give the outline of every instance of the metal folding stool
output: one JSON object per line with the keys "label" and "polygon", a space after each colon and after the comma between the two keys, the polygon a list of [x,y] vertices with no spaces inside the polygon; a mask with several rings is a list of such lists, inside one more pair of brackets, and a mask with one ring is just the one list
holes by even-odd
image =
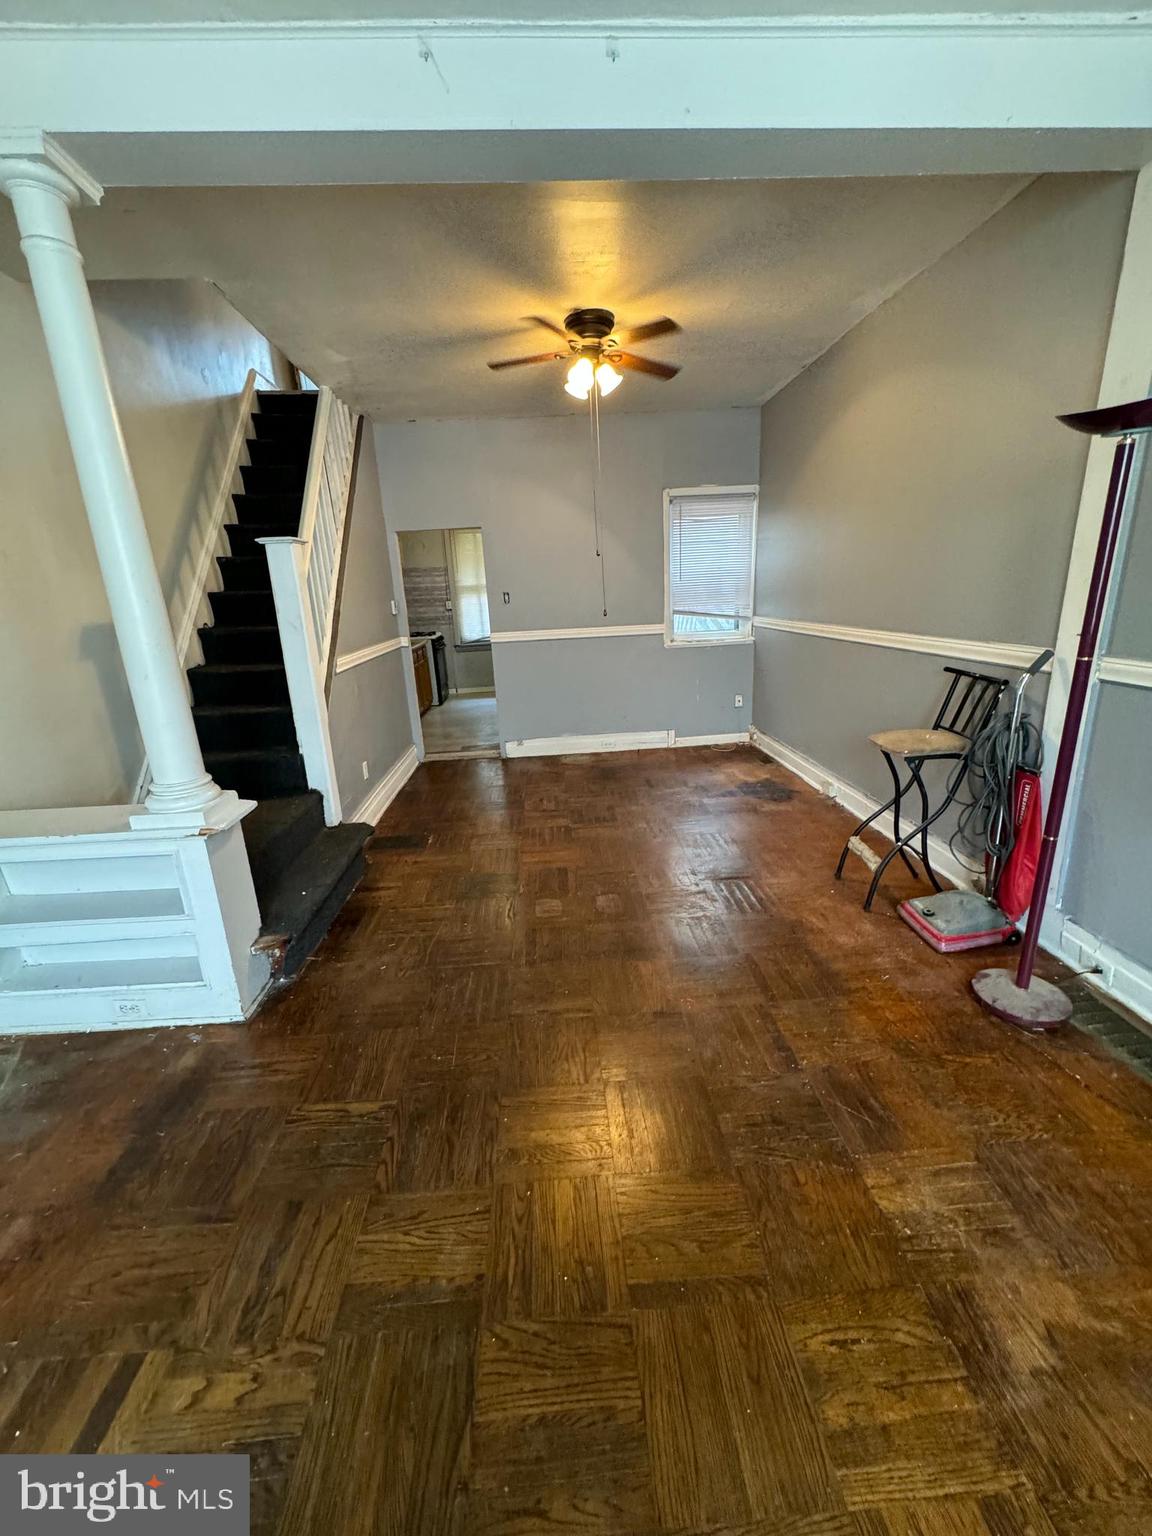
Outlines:
{"label": "metal folding stool", "polygon": [[[958,773],[951,776],[943,800],[935,810],[930,809],[928,791],[921,774],[926,761],[960,761],[966,757],[973,741],[989,722],[1008,684],[1008,680],[946,666],[943,670],[952,680],[931,727],[890,730],[871,735],[869,739],[881,751],[895,785],[893,796],[857,826],[846,841],[834,874],[840,879],[849,852],[857,853],[874,871],[863,907],[870,910],[884,872],[898,855],[914,878],[920,878],[908,851],[918,858],[935,891],[943,889],[929,860],[928,831],[955,800],[963,778]],[[862,832],[891,810],[893,814],[894,845],[882,859],[860,840]],[[919,793],[921,821],[905,835],[901,829],[902,800],[915,787]],[[901,759],[910,776],[903,785],[895,759]]]}

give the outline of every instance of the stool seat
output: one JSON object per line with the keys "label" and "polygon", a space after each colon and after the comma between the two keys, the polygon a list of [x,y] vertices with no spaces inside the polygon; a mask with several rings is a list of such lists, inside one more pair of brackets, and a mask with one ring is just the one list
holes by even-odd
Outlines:
{"label": "stool seat", "polygon": [[970,745],[970,738],[946,729],[922,727],[884,731],[870,735],[869,740],[881,750],[899,757],[921,757],[925,758],[962,755],[967,752]]}
{"label": "stool seat", "polygon": [[[834,874],[840,879],[849,853],[860,856],[873,872],[863,909],[870,910],[882,877],[894,858],[899,857],[912,877],[919,878],[912,858],[918,859],[936,892],[943,889],[930,862],[929,831],[956,799],[964,782],[963,765],[972,746],[990,720],[1007,685],[1007,680],[946,665],[943,670],[952,680],[930,726],[883,731],[868,737],[881,753],[892,780],[894,795],[860,822],[846,841]],[[933,809],[923,775],[924,762],[952,760],[960,765],[940,788],[940,803]],[[893,847],[881,857],[863,842],[861,834],[891,811]],[[904,798],[914,790],[919,797],[920,821],[905,833],[901,821]],[[919,851],[909,853],[915,843]]]}

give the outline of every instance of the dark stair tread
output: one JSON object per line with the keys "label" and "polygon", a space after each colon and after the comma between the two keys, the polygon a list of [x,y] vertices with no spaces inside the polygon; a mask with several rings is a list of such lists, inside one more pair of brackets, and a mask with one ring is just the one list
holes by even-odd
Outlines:
{"label": "dark stair tread", "polygon": [[241,707],[269,703],[289,708],[290,700],[283,660],[250,662],[226,662],[210,661],[187,671],[196,705],[208,707],[223,705]]}
{"label": "dark stair tread", "polygon": [[324,832],[323,799],[318,791],[306,790],[299,793],[261,800],[241,823],[258,899],[273,884],[316,837]]}
{"label": "dark stair tread", "polygon": [[202,675],[206,674],[219,675],[234,673],[249,675],[257,673],[272,673],[283,674],[285,669],[282,663],[274,662],[239,662],[235,663],[205,663],[187,670],[190,677],[193,673]]}
{"label": "dark stair tread", "polygon": [[314,414],[319,394],[313,391],[257,391],[257,397],[262,413],[308,416]]}
{"label": "dark stair tread", "polygon": [[285,746],[263,746],[265,747],[212,749],[203,751],[203,759],[207,770],[222,788],[235,790],[240,797],[256,800],[298,794],[308,787],[303,759],[297,748]]}
{"label": "dark stair tread", "polygon": [[209,632],[217,637],[228,638],[236,636],[255,636],[266,637],[273,634],[279,636],[279,631],[276,625],[240,625],[216,624],[200,626],[200,633]]}
{"label": "dark stair tread", "polygon": [[[240,523],[225,523],[224,528],[225,533],[230,535],[234,533],[246,543],[250,543],[254,546],[259,538],[274,538],[295,537],[291,534],[285,534],[285,521],[264,523],[251,521]],[[266,560],[266,554],[262,546],[251,555],[245,556],[230,555],[217,558],[260,558]],[[299,507],[295,514],[299,515]]]}
{"label": "dark stair tread", "polygon": [[[194,705],[193,715],[230,716],[261,714],[274,714],[281,715],[292,712],[288,703],[249,703],[236,702],[227,704],[216,704]],[[217,666],[216,671],[230,671],[247,670],[242,667],[227,667]]]}
{"label": "dark stair tread", "polygon": [[306,461],[310,458],[311,444],[311,435],[302,431],[293,435],[279,433],[271,437],[261,437],[249,438],[246,443],[250,465],[264,467],[284,463],[297,467],[301,461]]}
{"label": "dark stair tread", "polygon": [[253,764],[274,761],[295,761],[300,755],[296,749],[278,748],[233,748],[213,750],[204,754],[206,766],[211,758],[213,764],[221,765],[227,762],[234,762],[238,764]]}
{"label": "dark stair tread", "polygon": [[346,823],[323,830],[263,892],[258,892],[264,933],[289,936],[285,957],[285,975],[292,975],[314,950],[364,871],[364,847],[373,830],[365,823]]}
{"label": "dark stair tread", "polygon": [[271,586],[253,589],[227,588],[216,589],[208,594],[210,604],[216,619],[216,627],[253,629],[275,627],[275,606]]}
{"label": "dark stair tread", "polygon": [[254,412],[250,422],[256,441],[268,442],[279,439],[294,440],[301,438],[310,440],[314,425],[314,413],[295,411],[265,411]]}
{"label": "dark stair tread", "polygon": [[217,556],[217,564],[224,582],[224,591],[256,591],[267,592],[270,588],[270,573],[265,553],[261,547],[254,554]]}
{"label": "dark stair tread", "polygon": [[267,531],[263,536],[276,537],[294,537],[298,529],[303,503],[303,486],[287,491],[282,490],[265,492],[248,491],[233,493],[232,500],[237,520],[236,526],[247,527],[258,524]]}

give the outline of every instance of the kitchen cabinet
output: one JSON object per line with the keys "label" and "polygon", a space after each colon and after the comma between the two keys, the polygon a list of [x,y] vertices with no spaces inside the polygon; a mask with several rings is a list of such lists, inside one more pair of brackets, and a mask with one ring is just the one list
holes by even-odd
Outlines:
{"label": "kitchen cabinet", "polygon": [[434,703],[434,691],[429,660],[429,647],[426,642],[413,647],[413,665],[419,712],[422,716]]}

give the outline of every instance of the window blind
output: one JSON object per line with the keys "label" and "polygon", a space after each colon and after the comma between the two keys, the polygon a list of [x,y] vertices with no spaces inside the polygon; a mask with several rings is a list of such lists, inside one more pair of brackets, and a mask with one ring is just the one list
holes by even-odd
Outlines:
{"label": "window blind", "polygon": [[718,491],[672,496],[669,505],[669,603],[672,635],[690,636],[694,634],[742,634],[748,631],[752,614],[756,496],[754,491]]}
{"label": "window blind", "polygon": [[455,623],[457,642],[466,644],[490,639],[490,624],[481,531],[477,529],[452,529],[450,533],[450,549],[455,597]]}

